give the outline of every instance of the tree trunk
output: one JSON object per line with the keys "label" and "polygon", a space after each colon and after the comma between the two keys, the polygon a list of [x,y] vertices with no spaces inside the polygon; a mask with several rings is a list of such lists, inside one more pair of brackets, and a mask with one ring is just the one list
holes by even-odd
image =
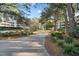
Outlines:
{"label": "tree trunk", "polygon": [[54,20],[54,31],[57,31],[57,12],[55,12],[54,17],[55,17]]}
{"label": "tree trunk", "polygon": [[55,21],[55,26],[54,30],[57,31],[57,26],[60,26],[58,25],[57,25],[58,15],[58,11],[59,9],[57,7],[57,11],[56,9],[54,16],[55,16],[55,20],[54,23]]}
{"label": "tree trunk", "polygon": [[68,13],[69,19],[70,30],[74,30],[76,26],[76,21],[75,23],[74,17],[75,13],[74,15],[74,9],[72,5],[72,3],[68,3],[70,4],[67,4]]}
{"label": "tree trunk", "polygon": [[67,9],[65,7],[64,11],[64,15],[65,21],[65,34],[68,34],[69,30],[68,20],[67,15]]}
{"label": "tree trunk", "polygon": [[55,24],[54,27],[54,31],[58,30],[57,29],[57,20],[54,20]]}

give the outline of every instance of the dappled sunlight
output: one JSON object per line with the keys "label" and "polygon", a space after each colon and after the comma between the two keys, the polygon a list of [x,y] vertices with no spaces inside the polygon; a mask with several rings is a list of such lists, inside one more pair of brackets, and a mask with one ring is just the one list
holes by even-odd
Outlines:
{"label": "dappled sunlight", "polygon": [[35,48],[42,48],[43,47],[42,43],[35,41],[37,42],[27,41],[28,42],[22,41],[14,41],[10,43],[8,43],[8,48],[13,49],[22,49]]}
{"label": "dappled sunlight", "polygon": [[17,47],[10,47],[8,48],[15,49],[22,49],[24,47],[20,47],[16,46]]}
{"label": "dappled sunlight", "polygon": [[36,46],[41,47],[42,45],[37,42],[32,42],[31,44],[32,46]]}
{"label": "dappled sunlight", "polygon": [[19,56],[37,56],[42,55],[42,53],[38,53],[30,52],[17,52],[19,53],[15,53],[14,55]]}
{"label": "dappled sunlight", "polygon": [[[45,38],[46,35],[41,35],[45,33],[46,32],[40,32],[40,33],[26,37],[17,38],[16,40],[8,40],[0,41],[1,45],[0,43],[1,47],[3,48],[0,48],[5,50],[1,50],[5,53],[4,54],[0,54],[0,55],[4,55],[15,56],[41,56],[46,55],[47,57],[48,53],[44,51],[46,51],[46,50],[44,46],[44,42]],[[1,44],[3,43],[4,43],[6,44]]]}
{"label": "dappled sunlight", "polygon": [[[46,48],[50,49],[50,48],[55,49],[54,52],[56,51],[59,50],[57,46],[57,50],[56,50],[56,47],[54,48],[52,48],[52,42],[54,46],[54,43],[58,43],[56,44],[61,47],[63,54],[70,55],[79,55],[79,39],[78,41],[79,37],[79,4],[77,3],[62,3],[64,4],[60,3],[61,4],[57,3],[49,3],[51,4],[47,3],[34,3],[36,4],[28,3],[14,3],[16,4],[12,3],[11,4],[5,3],[1,3],[0,6],[0,55],[18,55],[16,56],[20,55],[24,56],[25,55],[29,56],[30,54],[30,56],[43,55],[48,55],[48,53],[46,49],[45,50],[46,46],[45,45],[46,39],[51,40],[48,44],[47,40],[47,46],[49,45],[49,46],[49,47]],[[50,44],[51,41],[51,44],[51,45],[50,45],[49,44]],[[59,54],[60,56],[60,53]]]}
{"label": "dappled sunlight", "polygon": [[18,42],[18,43],[23,41],[7,41],[10,42],[16,42],[14,43]]}

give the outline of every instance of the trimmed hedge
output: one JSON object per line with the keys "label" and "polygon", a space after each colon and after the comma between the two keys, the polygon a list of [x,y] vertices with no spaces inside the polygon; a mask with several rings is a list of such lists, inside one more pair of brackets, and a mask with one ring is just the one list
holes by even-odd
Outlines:
{"label": "trimmed hedge", "polygon": [[8,32],[4,33],[0,33],[0,36],[3,37],[7,37],[18,36],[25,36],[33,34],[32,32],[23,32],[19,33],[13,32]]}

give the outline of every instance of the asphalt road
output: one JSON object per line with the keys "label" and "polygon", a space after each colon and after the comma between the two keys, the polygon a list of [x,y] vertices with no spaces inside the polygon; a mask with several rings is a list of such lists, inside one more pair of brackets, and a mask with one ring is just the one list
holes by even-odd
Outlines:
{"label": "asphalt road", "polygon": [[49,56],[48,52],[47,51],[44,46],[45,36],[49,33],[45,32],[39,32],[38,34],[29,36],[30,37],[25,37],[14,39],[4,40],[0,40],[0,56]]}

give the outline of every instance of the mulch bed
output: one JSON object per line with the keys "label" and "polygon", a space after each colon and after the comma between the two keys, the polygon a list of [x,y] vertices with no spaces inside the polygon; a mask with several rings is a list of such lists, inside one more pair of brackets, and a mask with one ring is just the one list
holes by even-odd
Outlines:
{"label": "mulch bed", "polygon": [[45,44],[45,46],[48,52],[51,56],[63,56],[63,54],[60,47],[55,43],[51,40],[51,37],[46,37]]}

